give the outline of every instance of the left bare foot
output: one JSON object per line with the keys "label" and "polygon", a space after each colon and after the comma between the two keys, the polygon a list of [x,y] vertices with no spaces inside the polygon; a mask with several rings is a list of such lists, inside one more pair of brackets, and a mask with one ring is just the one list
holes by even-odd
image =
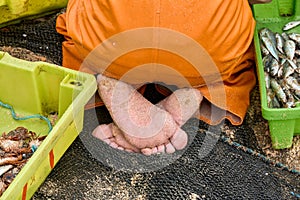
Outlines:
{"label": "left bare foot", "polygon": [[[179,127],[185,124],[187,120],[188,120],[196,114],[198,113],[200,104],[203,98],[198,89],[188,88],[183,88],[175,91],[168,97],[157,104],[156,105],[169,112],[177,123]],[[181,150],[186,147],[188,140],[187,134],[180,128],[178,128],[174,135],[170,138],[169,142],[164,145],[166,153],[173,153],[177,150]],[[142,153],[148,155],[155,153],[157,148],[155,147],[153,148],[145,148],[141,150]],[[157,151],[160,152],[162,151]]]}

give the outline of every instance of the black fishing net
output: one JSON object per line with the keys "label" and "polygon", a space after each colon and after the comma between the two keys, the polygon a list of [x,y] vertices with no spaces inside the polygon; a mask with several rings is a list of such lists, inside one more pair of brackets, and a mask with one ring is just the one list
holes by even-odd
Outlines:
{"label": "black fishing net", "polygon": [[62,57],[61,44],[63,40],[63,36],[56,32],[55,25],[56,17],[59,13],[58,14],[44,17],[39,19],[30,20],[25,20],[18,24],[4,27],[0,29],[0,46],[5,46],[18,47],[26,49],[31,51],[37,54],[41,54],[56,64],[61,65]]}
{"label": "black fishing net", "polygon": [[[261,152],[250,124],[245,122],[240,126],[235,127],[235,143],[231,142],[218,126],[212,127],[195,119],[189,120],[183,127],[191,139],[188,148],[184,151],[169,155],[158,155],[147,157],[116,150],[90,136],[93,129],[100,123],[110,123],[111,119],[105,107],[100,107],[85,111],[83,131],[70,147],[33,197],[33,199],[275,199],[298,199],[300,191],[299,173],[272,162],[260,154]],[[20,24],[2,28],[0,32],[0,46],[22,47],[45,57],[56,64],[61,64],[61,44],[63,37],[55,32],[55,21],[57,14],[38,20],[25,21]],[[145,94],[151,101],[156,102],[162,98],[150,85]],[[253,120],[253,124],[260,122]],[[224,123],[231,126],[228,122]]]}

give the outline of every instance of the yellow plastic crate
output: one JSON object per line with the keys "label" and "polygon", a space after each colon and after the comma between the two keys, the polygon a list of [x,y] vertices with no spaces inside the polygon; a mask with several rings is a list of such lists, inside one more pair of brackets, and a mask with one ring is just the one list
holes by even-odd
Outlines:
{"label": "yellow plastic crate", "polygon": [[68,0],[49,0],[45,1],[35,0],[0,0],[0,28],[9,24],[16,23],[25,18],[32,17],[36,17],[48,14],[58,9],[60,9],[66,7]]}
{"label": "yellow plastic crate", "polygon": [[17,114],[23,116],[38,114],[46,116],[50,113],[54,112],[58,113],[59,118],[50,133],[48,125],[44,120],[38,119],[30,119],[22,121],[17,121],[13,119],[8,109],[0,107],[0,133],[7,132],[14,129],[20,125],[40,135],[48,135],[25,165],[17,176],[0,198],[5,200],[12,199],[30,199],[34,193],[43,182],[61,157],[82,130],[83,124],[84,106],[94,94],[97,88],[96,80],[93,75],[88,74],[72,70],[55,65],[43,62],[32,62],[26,61],[12,57],[8,53],[0,52],[0,101],[12,106]]}

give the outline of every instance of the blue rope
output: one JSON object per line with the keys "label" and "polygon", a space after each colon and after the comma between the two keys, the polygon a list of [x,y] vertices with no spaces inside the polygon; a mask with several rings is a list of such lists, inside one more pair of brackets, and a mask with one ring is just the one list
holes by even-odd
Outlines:
{"label": "blue rope", "polygon": [[[222,141],[238,149],[242,149],[243,151],[247,153],[258,157],[268,164],[271,164],[283,170],[286,170],[294,174],[300,175],[300,171],[299,171],[295,169],[289,169],[289,167],[281,163],[278,163],[257,152],[236,142],[232,141],[230,138],[223,136],[221,136]],[[300,200],[300,194],[297,194],[293,192],[290,192],[290,194],[298,199],[299,198]]]}
{"label": "blue rope", "polygon": [[0,101],[0,106],[1,106],[10,110],[12,115],[13,119],[18,120],[25,120],[29,119],[38,118],[44,120],[45,120],[48,125],[49,129],[49,133],[52,129],[51,121],[47,118],[43,116],[38,114],[34,115],[27,116],[23,117],[18,117],[15,112],[12,106],[4,103]]}
{"label": "blue rope", "polygon": [[238,149],[242,149],[243,151],[247,153],[258,157],[268,164],[272,164],[277,167],[281,169],[286,170],[292,173],[300,175],[300,171],[299,171],[295,169],[290,169],[285,165],[281,163],[278,163],[257,152],[236,142],[232,141],[230,138],[223,136],[221,136],[222,141]]}
{"label": "blue rope", "polygon": [[300,194],[297,194],[293,192],[291,192],[291,195],[297,197],[295,198],[299,198],[300,200]]}

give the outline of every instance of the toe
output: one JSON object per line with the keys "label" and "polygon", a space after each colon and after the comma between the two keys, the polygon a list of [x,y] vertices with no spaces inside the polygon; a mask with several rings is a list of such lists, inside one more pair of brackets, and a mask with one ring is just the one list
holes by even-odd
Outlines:
{"label": "toe", "polygon": [[100,125],[96,127],[92,133],[93,136],[101,140],[104,140],[112,137],[111,124],[102,124],[104,125]]}
{"label": "toe", "polygon": [[152,148],[143,148],[142,150],[141,148],[141,153],[148,156],[152,154]]}
{"label": "toe", "polygon": [[112,124],[112,134],[114,137],[115,142],[120,146],[121,146],[125,149],[130,149],[134,152],[139,152],[139,149],[129,143],[124,137],[124,133],[114,124]]}
{"label": "toe", "polygon": [[169,143],[165,145],[166,149],[166,153],[169,153],[170,154],[175,152],[176,151],[174,147],[171,143]]}
{"label": "toe", "polygon": [[161,153],[163,152],[159,152],[159,148],[158,147],[155,147],[151,148],[145,148],[140,151],[145,155],[149,155]]}
{"label": "toe", "polygon": [[109,145],[111,142],[111,140],[109,139],[104,139],[103,141]]}
{"label": "toe", "polygon": [[114,142],[111,142],[109,145],[114,148],[118,148],[120,146]]}
{"label": "toe", "polygon": [[157,148],[157,152],[160,153],[165,153],[165,145],[159,145]]}
{"label": "toe", "polygon": [[185,148],[188,142],[188,138],[187,133],[180,128],[178,128],[174,135],[170,138],[170,141],[173,146],[176,150],[181,150]]}
{"label": "toe", "polygon": [[158,149],[159,148],[155,147],[153,148],[152,149],[152,154],[157,154],[158,153]]}

